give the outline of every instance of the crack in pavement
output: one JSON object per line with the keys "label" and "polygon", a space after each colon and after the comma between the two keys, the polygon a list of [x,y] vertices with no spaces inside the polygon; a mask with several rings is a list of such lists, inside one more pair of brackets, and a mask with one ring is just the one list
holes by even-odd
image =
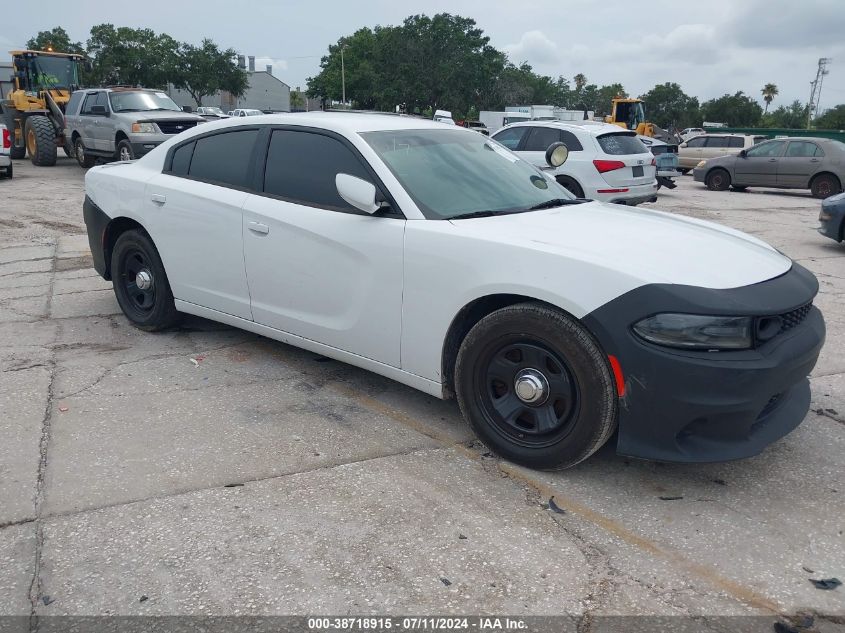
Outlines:
{"label": "crack in pavement", "polygon": [[[31,606],[29,624],[30,633],[35,633],[38,627],[37,612],[37,605],[40,599],[42,590],[41,571],[41,563],[44,540],[42,513],[45,491],[45,483],[52,418],[53,393],[56,374],[56,354],[51,351],[49,360],[47,364],[50,369],[50,377],[48,385],[41,435],[39,442],[39,461],[37,473],[34,503],[35,525],[35,552],[33,574],[28,593]],[[52,293],[58,256],[58,243],[55,243],[52,265],[52,273],[50,283],[50,292],[47,297],[47,311],[48,315],[52,301]],[[58,326],[54,335],[58,340],[59,332]]]}

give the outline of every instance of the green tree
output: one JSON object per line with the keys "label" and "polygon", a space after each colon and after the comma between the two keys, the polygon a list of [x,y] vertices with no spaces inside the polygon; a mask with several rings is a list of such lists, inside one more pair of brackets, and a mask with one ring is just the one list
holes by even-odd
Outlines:
{"label": "green tree", "polygon": [[291,110],[299,110],[303,108],[306,102],[301,92],[297,91],[290,91],[290,106]]}
{"label": "green tree", "polygon": [[822,115],[815,119],[814,126],[818,129],[824,129],[845,130],[845,104],[841,104],[825,111]]}
{"label": "green tree", "polygon": [[88,57],[92,59],[93,69],[87,81],[93,85],[116,84],[164,88],[175,73],[178,65],[180,43],[166,34],[159,35],[150,29],[137,29],[129,27],[115,27],[110,23],[93,26],[87,44]]}
{"label": "green tree", "polygon": [[766,83],[761,92],[766,105],[765,106],[764,114],[768,112],[768,108],[773,100],[779,93],[778,87],[772,83]]}
{"label": "green tree", "polygon": [[178,52],[177,64],[170,76],[170,81],[178,88],[183,89],[189,93],[198,107],[202,105],[202,98],[220,91],[226,91],[236,97],[243,96],[248,86],[248,78],[246,72],[237,66],[235,60],[237,53],[234,49],[221,50],[211,39],[205,38],[200,45],[182,44]]}
{"label": "green tree", "polygon": [[769,113],[764,113],[761,122],[761,127],[772,128],[779,128],[800,129],[806,127],[808,114],[808,106],[800,101],[796,100],[788,106],[781,106]]}
{"label": "green tree", "polygon": [[710,100],[702,104],[701,111],[703,120],[711,122],[719,122],[736,127],[742,127],[757,126],[760,122],[763,111],[759,104],[752,98],[739,91],[733,95],[727,94],[715,99]]}
{"label": "green tree", "polygon": [[698,99],[685,94],[678,83],[667,82],[662,84],[655,85],[651,90],[639,97],[643,100],[647,120],[652,122],[664,128],[673,127],[677,129],[681,129],[700,125],[702,121],[700,111]]}
{"label": "green tree", "polygon": [[29,39],[26,45],[29,50],[51,50],[56,52],[85,54],[85,49],[80,42],[72,42],[67,32],[60,25],[48,31],[41,31],[35,36]]}
{"label": "green tree", "polygon": [[579,93],[582,91],[587,84],[587,78],[583,73],[579,73],[574,76],[573,81],[575,85],[575,91]]}

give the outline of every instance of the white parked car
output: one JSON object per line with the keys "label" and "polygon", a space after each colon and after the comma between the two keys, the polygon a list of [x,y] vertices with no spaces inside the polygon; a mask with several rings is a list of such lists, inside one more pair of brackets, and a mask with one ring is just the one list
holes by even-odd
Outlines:
{"label": "white parked car", "polygon": [[12,142],[11,133],[4,123],[0,123],[0,173],[9,179],[13,177],[13,166],[11,158],[11,150]]}
{"label": "white parked car", "polygon": [[655,201],[657,189],[655,160],[651,152],[642,143],[633,131],[624,130],[618,126],[599,122],[567,123],[555,121],[529,121],[505,126],[491,137],[536,166],[544,167],[546,149],[554,142],[563,142],[569,150],[569,156],[565,163],[553,171],[554,178],[577,197],[631,205]]}
{"label": "white parked car", "polygon": [[[86,172],[84,213],[95,270],[112,282],[119,305],[132,324],[149,331],[175,326],[181,313],[199,315],[363,367],[440,398],[456,397],[466,418],[486,444],[508,459],[536,468],[563,468],[589,457],[618,429],[617,451],[659,460],[708,461],[751,456],[798,426],[811,402],[808,378],[824,340],[824,321],[812,303],[819,286],[813,274],[760,240],[729,228],[659,212],[578,200],[548,175],[488,138],[466,129],[408,117],[342,113],[301,113],[214,122],[186,131],[134,162],[98,166]],[[552,145],[549,164],[560,164],[565,146]]]}
{"label": "white parked car", "polygon": [[213,120],[227,118],[231,115],[223,112],[221,108],[217,107],[207,106],[201,106],[196,109],[196,114],[200,115],[208,119]]}
{"label": "white parked car", "polygon": [[259,116],[264,114],[261,110],[255,109],[235,109],[228,114],[232,117],[238,117]]}
{"label": "white parked car", "polygon": [[680,135],[683,140],[688,140],[694,137],[705,133],[705,130],[702,128],[694,128],[686,128],[681,131]]}

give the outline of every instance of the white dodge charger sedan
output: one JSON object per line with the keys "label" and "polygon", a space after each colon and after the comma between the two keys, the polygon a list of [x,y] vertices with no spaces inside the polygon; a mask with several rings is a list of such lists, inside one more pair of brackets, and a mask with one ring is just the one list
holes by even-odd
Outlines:
{"label": "white dodge charger sedan", "polygon": [[567,468],[589,457],[617,431],[616,448],[621,454],[672,461],[717,461],[753,455],[794,429],[804,418],[811,398],[808,378],[824,341],[824,321],[813,301],[819,286],[811,273],[760,240],[728,228],[662,213],[576,199],[552,178],[492,140],[469,130],[401,116],[342,113],[313,113],[240,118],[210,123],[178,135],[137,161],[93,167],[87,174],[84,214],[96,270],[113,284],[118,302],[130,321],[144,330],[174,327],[181,312],[199,315],[363,367],[441,398],[456,396],[463,413],[483,442],[508,459],[536,468]]}

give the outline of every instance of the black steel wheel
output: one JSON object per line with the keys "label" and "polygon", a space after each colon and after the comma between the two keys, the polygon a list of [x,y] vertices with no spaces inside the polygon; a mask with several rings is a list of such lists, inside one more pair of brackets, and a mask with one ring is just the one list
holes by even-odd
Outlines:
{"label": "black steel wheel", "polygon": [[811,186],[811,192],[814,198],[823,199],[842,192],[842,186],[838,179],[834,176],[830,174],[821,174],[813,179]]}
{"label": "black steel wheel", "polygon": [[143,231],[131,230],[120,235],[112,252],[111,268],[113,287],[120,307],[129,320],[139,328],[151,331],[163,329],[172,326],[178,321],[179,315],[175,308],[172,294],[164,268],[154,244]]}
{"label": "black steel wheel", "polygon": [[542,304],[524,303],[497,310],[479,321],[468,333],[461,345],[455,368],[455,389],[462,412],[480,438],[494,451],[506,458],[529,467],[541,469],[560,469],[572,466],[587,458],[605,443],[615,429],[618,408],[615,386],[607,359],[591,335],[580,323],[558,310]]}
{"label": "black steel wheel", "polygon": [[127,162],[135,159],[134,152],[131,144],[128,140],[124,139],[118,143],[116,152],[117,160],[124,162]]}
{"label": "black steel wheel", "polygon": [[708,189],[715,191],[723,191],[728,189],[731,183],[731,179],[729,174],[726,170],[719,168],[715,168],[708,173],[705,180],[705,183]]}

